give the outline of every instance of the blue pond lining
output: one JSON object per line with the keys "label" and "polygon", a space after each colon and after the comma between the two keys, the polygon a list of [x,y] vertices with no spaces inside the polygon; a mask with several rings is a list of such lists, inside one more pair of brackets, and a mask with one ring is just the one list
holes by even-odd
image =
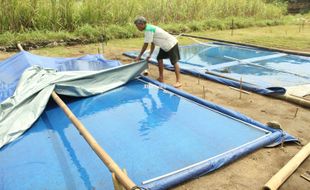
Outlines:
{"label": "blue pond lining", "polygon": [[[86,126],[98,141],[119,165],[126,168],[129,175],[137,184],[145,180],[141,178],[153,179],[153,177],[138,176],[136,171],[144,171],[148,176],[156,171],[147,171],[141,165],[142,160],[152,168],[152,164],[162,160],[148,155],[144,156],[145,152],[144,148],[151,149],[150,152],[157,152],[148,145],[156,146],[160,143],[156,137],[154,142],[149,142],[145,133],[151,130],[155,131],[159,137],[170,137],[169,131],[173,131],[176,124],[164,127],[160,132],[157,127],[151,126],[153,122],[158,122],[157,118],[169,117],[173,118],[178,109],[174,109],[175,99],[184,99],[182,105],[193,103],[226,116],[242,122],[251,127],[244,127],[257,132],[258,139],[222,154],[210,160],[201,161],[173,174],[141,186],[151,189],[165,189],[176,185],[186,180],[203,175],[259,148],[277,142],[281,142],[282,133],[257,123],[249,118],[243,115],[216,105],[145,77],[141,77],[141,82],[132,81],[128,84],[103,94],[86,98],[76,98],[67,104],[81,121],[90,122]],[[99,170],[107,175],[104,181],[98,173],[98,168],[103,166],[74,128],[67,118],[62,116],[58,107],[52,109],[48,109],[32,128],[22,138],[9,144],[0,151],[6,157],[0,156],[5,161],[11,165],[0,165],[0,170],[4,169],[0,174],[7,177],[16,171],[16,164],[20,164],[17,159],[24,156],[28,158],[19,162],[39,162],[40,158],[32,160],[30,156],[41,157],[34,151],[35,147],[46,147],[40,140],[48,141],[47,147],[42,154],[45,159],[42,168],[53,166],[49,174],[58,175],[53,179],[46,179],[45,175],[30,181],[35,184],[25,184],[20,189],[36,185],[45,185],[43,180],[48,180],[50,188],[56,187],[60,189],[64,187],[78,189],[86,189],[111,186],[109,173],[106,168]],[[137,131],[133,130],[137,126],[133,119],[139,118],[141,113],[153,116],[159,114],[156,118],[148,119],[138,119],[138,124],[146,124],[145,128]],[[188,132],[195,129],[197,121],[177,128],[178,130],[183,129]],[[41,171],[36,167],[26,168],[27,175],[32,172],[39,175]],[[124,113],[124,110],[133,110],[131,106],[134,103],[138,104],[138,109],[132,114]],[[137,143],[139,139],[132,143],[134,135],[138,132],[143,144]],[[15,151],[14,147],[21,148],[22,152],[28,151],[27,155]],[[67,173],[56,173],[61,171],[58,167],[65,169],[69,176],[62,177]],[[172,156],[171,162],[178,162],[174,155],[167,155],[168,159]],[[125,119],[125,124],[118,120],[120,114]],[[184,107],[181,109],[191,112],[190,107]],[[154,101],[156,105],[150,105],[149,98]],[[30,149],[23,147],[24,143],[32,148]],[[106,186],[98,186],[103,180]],[[32,143],[34,136],[38,145]],[[176,141],[160,139],[169,143]],[[13,176],[17,180],[21,180],[23,176],[19,177]],[[125,142],[125,147],[116,142]],[[147,87],[149,83],[158,87]],[[159,98],[165,98],[161,102],[157,102]],[[141,107],[150,110],[146,113]],[[173,105],[161,105],[165,102]],[[132,132],[124,134],[127,129]],[[131,158],[138,163],[130,162]],[[202,108],[196,110],[206,112]],[[113,121],[109,123],[110,115]],[[206,138],[204,135],[196,138]],[[129,150],[135,149],[135,154]],[[142,158],[136,158],[143,153]],[[167,116],[167,112],[174,112]],[[9,155],[15,158],[10,160]],[[284,137],[289,141],[289,136]],[[56,156],[52,152],[56,150]],[[6,173],[6,169],[12,173]],[[204,151],[209,152],[213,152],[214,150]],[[271,132],[265,134],[266,130]],[[148,93],[153,93],[150,97]],[[204,116],[201,120],[206,120]],[[50,148],[56,146],[57,149]],[[25,163],[21,166],[26,167]],[[47,123],[47,126],[42,125]]]}
{"label": "blue pond lining", "polygon": [[[301,68],[310,68],[310,58],[301,56],[291,55],[284,53],[274,52],[270,52],[258,48],[230,45],[218,43],[210,43],[211,46],[198,44],[184,46],[180,47],[181,59],[179,62],[181,72],[208,79],[224,84],[235,87],[240,87],[240,78],[243,79],[242,87],[243,89],[266,95],[272,95],[274,94],[281,95],[285,94],[287,87],[299,86],[300,85],[310,84],[310,73]],[[164,60],[164,67],[169,70],[174,70],[174,68],[168,61]],[[138,52],[125,52],[124,55],[131,57],[136,57]],[[157,64],[156,58],[151,59],[151,64]],[[251,66],[250,70],[246,69]]]}
{"label": "blue pond lining", "polygon": [[282,57],[286,55],[287,54],[279,53],[277,54],[264,56],[260,57],[245,59],[239,60],[233,57],[225,56],[223,56],[227,58],[235,61],[229,62],[228,62],[221,64],[215,65],[208,67],[206,67],[204,68],[210,71],[223,68],[229,67],[233,66],[238,65],[241,63],[247,64],[250,63],[260,61],[266,60],[268,59]]}
{"label": "blue pond lining", "polygon": [[267,134],[251,142],[245,144],[216,156],[192,165],[184,168],[177,171],[173,172],[142,182],[142,187],[153,190],[166,189],[174,186],[185,181],[204,175],[219,168],[223,166],[262,147],[267,146],[275,146],[279,144],[284,141],[289,142],[293,142],[298,140],[296,138],[280,130],[270,128],[246,116],[234,111],[230,110],[207,101],[194,96],[185,92],[179,90],[172,87],[151,79],[147,77],[141,76],[141,80],[142,79],[162,88],[162,89],[170,91],[178,95],[202,105],[206,106],[207,108],[239,121],[250,124],[251,127],[259,128],[264,131],[268,131]]}

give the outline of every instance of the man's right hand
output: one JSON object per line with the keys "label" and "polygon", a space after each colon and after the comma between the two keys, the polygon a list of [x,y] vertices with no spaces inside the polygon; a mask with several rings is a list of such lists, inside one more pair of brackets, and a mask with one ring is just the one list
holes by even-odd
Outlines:
{"label": "man's right hand", "polygon": [[139,56],[134,59],[136,62],[137,62],[141,60],[141,57]]}

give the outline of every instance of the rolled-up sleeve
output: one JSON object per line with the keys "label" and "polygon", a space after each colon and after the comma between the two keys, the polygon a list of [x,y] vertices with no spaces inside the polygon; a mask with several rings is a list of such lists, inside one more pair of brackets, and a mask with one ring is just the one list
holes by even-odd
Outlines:
{"label": "rolled-up sleeve", "polygon": [[145,31],[144,42],[145,43],[152,43],[153,42],[154,34],[153,32],[149,31]]}

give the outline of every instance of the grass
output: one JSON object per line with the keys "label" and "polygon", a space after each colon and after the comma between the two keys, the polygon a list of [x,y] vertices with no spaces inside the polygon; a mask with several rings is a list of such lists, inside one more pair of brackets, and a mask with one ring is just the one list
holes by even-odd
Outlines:
{"label": "grass", "polygon": [[[299,28],[298,25],[280,25],[282,26],[260,27],[254,27],[242,29],[235,30],[233,37],[230,30],[215,31],[195,32],[190,34],[222,39],[229,40],[239,42],[243,42],[272,47],[310,52],[310,25],[305,26],[303,31],[299,32]],[[98,48],[101,48],[101,44],[97,43],[93,43],[95,44],[82,45],[67,47],[41,48],[43,49],[33,50],[32,52],[43,55],[52,56],[64,56],[62,57],[77,56],[93,53],[93,54],[98,53]],[[105,52],[113,55],[107,58],[113,59],[119,59],[123,58],[121,55],[123,52],[133,50],[139,50],[142,46],[143,38],[136,38],[132,39],[115,39],[108,41],[108,43],[104,45]],[[180,45],[184,45],[193,43],[197,43],[189,38],[184,37],[180,37],[179,40]]]}
{"label": "grass", "polygon": [[297,50],[302,51],[306,51],[310,52],[310,23],[301,28],[299,25],[285,25],[265,27],[253,27],[245,29],[240,29],[234,30],[233,36],[231,36],[231,30],[217,31],[196,32],[195,35],[198,35],[227,40],[238,42],[250,43],[260,45],[285,49]]}
{"label": "grass", "polygon": [[[254,27],[235,30],[233,36],[231,36],[231,30],[211,31],[212,30],[196,32],[190,34],[222,39],[238,42],[252,43],[254,44],[285,49],[289,49],[294,50],[310,52],[310,24],[308,24],[299,33],[299,25],[284,25],[265,27]],[[93,43],[93,44],[70,46],[65,47],[61,46],[50,48],[43,48],[30,51],[36,54],[48,56],[61,57],[66,57],[79,56],[87,54],[94,54],[98,53],[98,48],[100,48],[100,52],[102,52],[101,43]],[[140,50],[143,42],[143,38],[134,38],[130,39],[113,39],[108,41],[106,45],[104,42],[104,49],[108,59],[126,59],[122,54],[124,52],[134,50]],[[180,45],[192,44],[193,43],[197,43],[189,38],[181,37],[179,39]],[[0,53],[0,60],[1,60],[6,58],[15,53]]]}
{"label": "grass", "polygon": [[161,23],[185,23],[194,20],[200,21],[215,18],[221,19],[229,17],[237,17],[263,19],[280,19],[286,12],[287,5],[284,3],[268,3],[264,0],[167,0],[158,0],[154,1],[146,0],[116,0],[112,1],[108,0],[13,0],[2,0],[0,3],[0,33],[8,32],[26,32],[39,30],[58,31],[67,31],[72,32],[85,25],[89,25],[93,27],[105,27],[111,25],[116,25],[121,26],[132,22],[137,15],[144,15],[151,22],[156,24]]}
{"label": "grass", "polygon": [[[112,24],[104,27],[96,26],[92,26],[88,24],[79,27],[74,31],[70,32],[65,30],[54,32],[56,31],[42,30],[30,31],[18,33],[7,32],[0,34],[0,46],[15,46],[16,43],[28,43],[33,44],[48,41],[69,41],[72,39],[78,39],[91,42],[98,42],[113,39],[119,39],[141,37],[144,33],[139,32],[136,28],[131,22],[127,24],[121,25]],[[233,28],[245,28],[255,26],[269,26],[283,24],[288,23],[297,18],[293,17],[284,17],[280,19],[273,20],[265,19],[246,18],[234,17],[228,17],[224,19],[211,19],[198,21],[194,21],[181,23],[159,24],[163,28],[169,32],[174,33],[186,33],[200,31],[211,30],[223,30],[232,28],[232,21],[234,21]]]}

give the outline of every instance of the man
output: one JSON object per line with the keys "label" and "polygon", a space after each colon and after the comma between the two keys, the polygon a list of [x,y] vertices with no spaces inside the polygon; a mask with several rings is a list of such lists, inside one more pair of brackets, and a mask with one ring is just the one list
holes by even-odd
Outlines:
{"label": "man", "polygon": [[144,44],[136,60],[137,61],[141,59],[141,57],[147,48],[149,43],[151,43],[151,48],[150,53],[147,58],[147,62],[150,59],[155,47],[155,45],[160,47],[159,53],[158,53],[157,57],[159,72],[159,77],[157,80],[161,82],[164,82],[163,71],[164,68],[163,59],[169,58],[172,65],[174,66],[176,78],[176,82],[174,85],[174,87],[178,88],[182,86],[182,84],[180,81],[180,69],[178,63],[177,63],[180,59],[180,57],[178,43],[177,39],[173,36],[159,27],[152,25],[147,23],[146,19],[143,17],[138,17],[134,22],[134,23],[139,31],[144,31],[145,36],[144,40]]}

